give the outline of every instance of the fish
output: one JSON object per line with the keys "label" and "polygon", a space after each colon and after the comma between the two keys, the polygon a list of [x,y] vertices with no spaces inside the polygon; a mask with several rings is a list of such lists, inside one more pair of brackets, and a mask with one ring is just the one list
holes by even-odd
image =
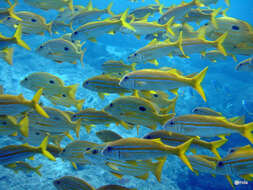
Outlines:
{"label": "fish", "polygon": [[11,37],[6,37],[1,34],[0,35],[0,50],[2,50],[13,44],[16,44],[28,50],[30,50],[30,47],[21,39],[22,35],[22,26],[20,25],[19,24],[13,36]]}
{"label": "fish", "polygon": [[110,60],[105,62],[101,65],[101,67],[102,71],[106,74],[115,73],[124,73],[126,72],[135,70],[135,68],[136,64],[134,63],[130,65],[125,64],[121,59],[120,61],[114,60]]}
{"label": "fish", "polygon": [[61,147],[49,144],[47,147],[47,151],[48,151],[55,157],[60,157],[60,153],[62,152],[63,148],[61,148]]}
{"label": "fish", "polygon": [[200,95],[204,101],[206,101],[206,97],[204,92],[201,86],[201,82],[202,82],[205,76],[208,69],[208,67],[205,67],[201,72],[191,77],[184,76],[179,74],[177,70],[171,69],[173,70],[164,71],[157,69],[146,69],[134,71],[129,73],[122,77],[119,84],[122,87],[130,89],[141,90],[169,90],[173,92],[174,93],[176,93],[177,89],[181,87],[190,86],[196,90]]}
{"label": "fish", "polygon": [[192,112],[192,113],[202,115],[217,116],[222,116],[222,113],[216,111],[210,108],[206,107],[197,107],[193,109]]}
{"label": "fish", "polygon": [[24,136],[27,137],[28,137],[29,133],[29,120],[27,116],[23,118],[23,119],[18,122],[15,117],[6,115],[1,115],[0,118],[0,135],[12,135],[16,136],[18,131],[20,133]]}
{"label": "fish", "polygon": [[165,114],[171,112],[175,112],[175,108],[178,97],[179,96],[175,96],[175,98],[171,99],[169,99],[169,95],[166,93],[162,91],[143,91],[141,90],[137,92],[139,96],[144,98],[156,104],[160,109],[159,113],[161,114]]}
{"label": "fish", "polygon": [[53,20],[52,23],[51,29],[52,33],[57,34],[62,33],[71,32],[71,24],[67,24],[62,21]]}
{"label": "fish", "polygon": [[0,148],[0,163],[1,165],[5,165],[13,163],[17,161],[21,161],[27,158],[33,157],[34,155],[38,153],[42,154],[49,159],[53,161],[55,161],[55,160],[54,156],[49,153],[46,149],[48,142],[48,137],[45,137],[45,138],[42,142],[39,147],[34,147],[27,144],[19,145],[11,145]]}
{"label": "fish", "polygon": [[15,6],[16,8],[17,3],[14,3],[13,6],[10,2],[9,5],[11,7],[7,8],[2,8],[1,6],[0,11],[0,21],[2,21],[5,17],[9,16],[20,21],[23,20],[17,16],[14,12]]}
{"label": "fish", "polygon": [[160,183],[161,179],[161,174],[163,166],[166,160],[166,159],[163,160],[161,160],[154,162],[150,160],[130,161],[126,161],[110,160],[105,163],[109,168],[110,173],[119,178],[122,178],[124,174],[125,175],[128,175],[133,176],[139,179],[146,180],[149,176],[149,172],[153,172],[152,173]]}
{"label": "fish", "polygon": [[84,88],[97,92],[99,97],[104,100],[104,96],[107,94],[105,93],[115,93],[121,95],[125,94],[126,93],[131,93],[132,91],[119,85],[120,80],[119,78],[108,75],[99,75],[92,77],[84,81],[82,85]]}
{"label": "fish", "polygon": [[96,188],[92,187],[92,186],[82,179],[76,177],[70,176],[64,176],[60,178],[53,181],[53,184],[57,190],[66,190],[70,189],[77,190],[96,190]]}
{"label": "fish", "polygon": [[198,9],[192,9],[181,19],[180,19],[182,23],[188,22],[187,23],[191,22],[195,22],[199,25],[201,21],[208,20],[213,22],[211,23],[215,23],[215,19],[217,16],[222,14],[220,8],[218,9],[202,9],[196,8]]}
{"label": "fish", "polygon": [[82,107],[85,101],[85,99],[80,99],[78,100],[69,96],[65,95],[67,94],[61,94],[63,95],[51,96],[44,96],[49,100],[50,100],[51,103],[55,105],[60,105],[70,108],[68,107],[75,106],[78,111],[81,111],[82,109]]}
{"label": "fish", "polygon": [[188,156],[187,156],[190,162],[191,163],[195,173],[198,175],[200,171],[201,172],[208,173],[212,175],[220,174],[220,173],[216,171],[216,167],[218,162],[220,159],[216,157],[212,157],[204,155],[190,155]]}
{"label": "fish", "polygon": [[22,161],[17,161],[17,162],[10,164],[5,165],[3,166],[12,170],[16,173],[18,173],[18,171],[21,171],[25,173],[35,172],[37,175],[42,176],[42,175],[39,170],[40,170],[40,169],[42,166],[42,164],[38,165],[40,166],[34,167],[33,167],[27,163]]}
{"label": "fish", "polygon": [[37,34],[44,35],[45,31],[47,31],[51,34],[52,33],[51,29],[52,25],[52,22],[51,22],[47,24],[46,19],[43,17],[35,13],[27,11],[20,11],[15,13],[18,17],[22,19],[22,21],[16,19],[9,16],[4,19],[2,23],[12,28],[14,28],[18,25],[22,25],[22,33],[25,34]]}
{"label": "fish", "polygon": [[159,31],[164,31],[169,33],[173,36],[175,35],[171,27],[174,17],[172,17],[168,22],[162,25],[157,23],[158,22],[148,22],[147,19],[145,19],[137,21],[132,21],[131,20],[130,25],[134,27],[135,31],[129,29],[124,27],[125,26],[121,27],[120,31],[124,33],[132,33],[138,38],[136,39],[140,39],[141,34],[142,35],[146,35],[152,33],[161,32]]}
{"label": "fish", "polygon": [[13,63],[13,56],[14,48],[7,48],[9,47],[5,48],[1,50],[0,51],[0,58],[1,58],[10,65],[14,64]]}
{"label": "fish", "polygon": [[118,134],[113,131],[109,130],[102,130],[97,132],[96,131],[96,136],[103,142],[105,143],[115,141],[123,138]]}
{"label": "fish", "polygon": [[122,120],[127,123],[131,123],[137,125],[141,125],[149,128],[154,130],[158,127],[156,126],[162,125],[168,120],[174,117],[175,115],[174,113],[168,114],[162,114],[164,115],[159,114],[157,109],[155,105],[151,102],[145,99],[140,97],[130,96],[124,96],[118,98],[114,100],[108,105],[103,109],[110,114],[118,119]]}
{"label": "fish", "polygon": [[0,95],[4,94],[4,89],[2,85],[0,85]]}
{"label": "fish", "polygon": [[126,123],[114,117],[105,111],[103,110],[97,110],[92,108],[88,108],[86,109],[81,111],[73,114],[71,118],[72,122],[73,121],[81,120],[81,124],[86,128],[87,133],[90,133],[91,129],[94,125],[103,125],[108,126],[112,123],[114,123],[117,125],[121,124],[125,129],[131,129]]}
{"label": "fish", "polygon": [[72,10],[68,7],[61,9],[58,11],[58,14],[54,21],[66,23],[64,24],[70,24],[72,18],[79,14],[81,12],[88,9],[86,8],[88,7],[85,7],[81,5],[74,5]]}
{"label": "fish", "polygon": [[61,158],[64,160],[68,160],[69,161],[80,164],[87,164],[91,163],[87,159],[84,153],[92,149],[100,146],[101,145],[92,142],[84,141],[73,141],[73,142],[68,144],[62,151],[59,156]]}
{"label": "fish", "polygon": [[[208,6],[212,4],[217,4],[218,0],[200,0],[200,2],[204,4],[206,6]],[[229,6],[230,6],[230,0],[225,0],[226,5]]]}
{"label": "fish", "polygon": [[163,129],[168,131],[175,132],[186,135],[193,135],[203,137],[209,137],[222,136],[227,135],[233,133],[239,133],[246,138],[251,142],[253,142],[253,138],[251,132],[253,129],[253,122],[245,124],[237,124],[230,121],[224,117],[218,116],[200,115],[192,114],[188,114],[190,115],[185,115],[179,116],[167,121],[167,122],[163,127]]}
{"label": "fish", "polygon": [[55,133],[63,133],[67,136],[69,136],[69,131],[72,130],[76,132],[77,137],[79,137],[80,123],[79,121],[75,122],[72,122],[68,114],[65,113],[65,112],[55,108],[49,107],[43,107],[44,111],[45,109],[49,116],[49,118],[42,117],[42,116],[38,114],[34,111],[28,112],[29,122],[30,127],[33,128],[44,131],[54,134]]}
{"label": "fish", "polygon": [[43,88],[43,95],[48,96],[46,97],[56,96],[60,96],[65,97],[69,96],[74,99],[75,99],[75,95],[79,84],[69,85],[71,86],[65,86],[63,80],[60,78],[56,76],[46,72],[33,72],[25,77],[24,79],[20,81],[21,86],[33,91],[37,91],[38,89]]}
{"label": "fish", "polygon": [[129,15],[133,15],[136,18],[140,18],[145,17],[148,13],[151,17],[152,16],[156,13],[164,12],[169,8],[162,6],[164,5],[158,4],[150,4],[146,6],[139,7],[131,11],[130,11]]}
{"label": "fish", "polygon": [[90,2],[85,10],[79,11],[79,13],[74,16],[73,17],[70,22],[71,22],[71,25],[78,26],[86,24],[92,21],[96,21],[97,20],[102,16],[105,14],[110,14],[112,17],[114,14],[111,10],[113,3],[113,2],[110,3],[107,8],[103,9],[100,10],[92,7],[92,5],[91,0]]}
{"label": "fish", "polygon": [[242,61],[239,63],[237,65],[235,69],[238,71],[242,71],[251,72],[253,71],[253,57],[251,57],[247,59]]}
{"label": "fish", "polygon": [[33,7],[45,10],[50,10],[52,9],[59,10],[67,6],[71,10],[73,10],[73,0],[45,0],[42,2],[39,0],[25,0],[23,1]]}
{"label": "fish", "polygon": [[104,185],[106,186],[102,186],[97,189],[98,190],[138,190],[135,188],[128,188],[118,185]]}
{"label": "fish", "polygon": [[[18,140],[24,143],[27,143],[34,146],[38,146],[47,135],[48,137],[48,142],[51,143],[52,143],[58,146],[60,145],[60,143],[64,137],[65,137],[66,133],[60,132],[49,132],[45,130],[38,129],[34,127],[30,127],[29,132],[29,136],[27,137],[22,136],[18,136]],[[74,140],[72,136],[69,133],[68,137],[70,140]]]}
{"label": "fish", "polygon": [[[218,62],[225,61],[227,60],[228,56],[231,56],[236,63],[237,61],[237,60],[236,56],[230,53],[227,53],[227,56],[224,56],[224,54],[218,50],[211,50],[209,51],[208,51],[203,54],[202,54],[201,58],[207,60],[208,60],[214,63]],[[228,50],[225,46],[226,51]]]}
{"label": "fish", "polygon": [[217,172],[218,172],[224,175],[229,176],[239,177],[245,178],[249,180],[252,180],[252,176],[249,174],[252,174],[252,166],[253,168],[252,161],[252,156],[253,150],[251,146],[244,146],[229,154],[217,163],[217,167],[216,168]]}
{"label": "fish", "polygon": [[67,62],[74,64],[76,64],[76,60],[79,59],[81,64],[84,65],[83,62],[83,60],[84,54],[86,50],[81,50],[73,43],[67,40],[60,38],[56,39],[49,40],[46,42],[42,44],[36,49],[36,53],[37,53],[42,56],[52,60],[58,63]]}
{"label": "fish", "polygon": [[14,95],[4,94],[0,95],[0,115],[9,115],[14,116],[20,113],[29,111],[30,109],[34,109],[37,113],[41,115],[42,117],[49,118],[48,114],[44,111],[44,110],[39,104],[39,99],[43,92],[43,88],[40,88],[36,93],[33,98],[32,100],[26,100],[22,94],[18,95],[19,96]]}
{"label": "fish", "polygon": [[194,153],[200,148],[205,149],[207,149],[213,152],[217,158],[221,158],[217,150],[217,148],[219,148],[225,144],[228,140],[225,138],[215,141],[209,142],[202,140],[199,137],[187,136],[177,133],[175,133],[163,130],[157,130],[159,131],[155,131],[148,134],[143,137],[145,139],[156,139],[160,138],[161,141],[165,144],[171,146],[178,146],[178,145],[187,141],[192,138],[193,138],[193,140],[191,144],[189,149]]}
{"label": "fish", "polygon": [[173,17],[174,17],[174,21],[177,21],[183,18],[187,13],[191,11],[192,8],[200,7],[204,5],[200,3],[200,0],[192,0],[191,2],[187,3],[183,3],[177,6],[173,6],[169,9],[158,19],[158,23],[160,24],[164,24]]}
{"label": "fish", "polygon": [[73,31],[72,36],[71,35],[72,40],[78,40],[82,41],[89,40],[93,42],[96,42],[96,37],[98,37],[106,33],[113,34],[117,31],[123,26],[131,30],[135,31],[135,30],[130,24],[126,22],[127,15],[128,13],[128,9],[126,9],[126,11],[121,15],[120,19],[112,20],[109,18],[102,21],[98,21],[90,22],[81,26],[75,30]]}
{"label": "fish", "polygon": [[159,139],[151,140],[136,138],[123,138],[125,139],[120,139],[116,141],[110,142],[104,147],[102,151],[102,155],[106,158],[110,159],[123,160],[137,160],[156,159],[160,159],[166,157],[168,156],[166,155],[173,154],[179,156],[182,161],[192,170],[193,170],[191,165],[184,153],[186,152],[191,143],[193,139],[191,139],[184,143],[176,147],[168,146],[169,145],[164,145]]}

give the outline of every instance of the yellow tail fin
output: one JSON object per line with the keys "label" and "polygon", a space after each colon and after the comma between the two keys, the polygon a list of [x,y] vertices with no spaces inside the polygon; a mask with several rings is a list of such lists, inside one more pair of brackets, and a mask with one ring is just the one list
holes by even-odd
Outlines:
{"label": "yellow tail fin", "polygon": [[216,28],[218,28],[216,21],[216,18],[219,13],[221,9],[222,8],[220,8],[216,9],[216,10],[212,12],[211,17],[211,21],[212,25]]}
{"label": "yellow tail fin", "polygon": [[106,10],[108,11],[106,12],[112,16],[116,15],[111,11],[111,10],[113,3],[112,1],[108,6]]}
{"label": "yellow tail fin", "polygon": [[88,12],[89,11],[93,9],[92,0],[90,0],[86,8],[87,8]]}
{"label": "yellow tail fin", "polygon": [[203,7],[205,5],[201,3],[200,0],[195,0],[193,1],[194,5],[195,5],[199,7]]}
{"label": "yellow tail fin", "polygon": [[154,170],[153,168],[152,172],[157,179],[159,183],[161,180],[161,175],[163,166],[166,161],[167,157],[164,157],[164,158],[158,161],[155,165]]}
{"label": "yellow tail fin", "polygon": [[180,49],[180,50],[182,54],[184,57],[188,57],[187,54],[186,56],[182,46],[183,40],[183,32],[181,31],[179,35],[179,37],[177,41],[173,43]]}
{"label": "yellow tail fin", "polygon": [[71,98],[75,99],[76,92],[78,87],[79,87],[79,84],[73,84],[75,85],[71,85],[66,87],[69,91],[68,93]]}
{"label": "yellow tail fin", "polygon": [[43,176],[42,175],[39,170],[40,170],[40,169],[43,165],[42,164],[38,166],[39,167],[34,168],[34,172],[38,174],[39,176]]}
{"label": "yellow tail fin", "polygon": [[68,8],[72,11],[73,11],[73,0],[70,0],[68,4]]}
{"label": "yellow tail fin", "polygon": [[193,140],[193,138],[190,139],[184,143],[177,146],[176,148],[178,152],[177,153],[177,154],[184,163],[188,166],[191,171],[193,171],[192,165],[191,164],[185,154],[186,150],[187,151]]}
{"label": "yellow tail fin", "polygon": [[16,8],[17,3],[14,3],[8,10],[10,17],[11,17],[19,21],[22,21],[22,19],[15,14],[14,11],[15,6]]}
{"label": "yellow tail fin", "polygon": [[130,29],[128,30],[136,31],[135,28],[128,23],[126,21],[128,13],[129,8],[127,9],[126,9],[124,13],[122,15],[120,19],[121,22],[124,27]]}
{"label": "yellow tail fin", "polygon": [[10,65],[14,64],[13,63],[13,54],[14,48],[4,48],[6,49],[2,50],[4,54],[3,59]]}
{"label": "yellow tail fin", "polygon": [[225,56],[227,56],[227,53],[224,47],[222,46],[224,45],[222,45],[228,34],[228,32],[225,33],[216,40],[213,42],[216,44],[216,48]]}
{"label": "yellow tail fin", "polygon": [[46,136],[40,145],[40,147],[39,147],[43,155],[49,159],[53,161],[56,161],[55,157],[49,152],[46,150],[48,143],[48,138],[50,137]]}
{"label": "yellow tail fin", "polygon": [[20,121],[19,126],[20,124],[20,131],[23,136],[28,137],[29,135],[29,121],[28,116],[26,116]]}
{"label": "yellow tail fin", "polygon": [[208,69],[208,67],[205,68],[198,74],[192,78],[191,85],[194,89],[198,92],[205,102],[206,102],[206,98],[205,94],[201,85],[201,83],[203,80],[205,76]]}
{"label": "yellow tail fin", "polygon": [[131,66],[132,71],[135,71],[136,70],[135,66],[136,68],[136,63],[132,63]]}
{"label": "yellow tail fin", "polygon": [[82,110],[82,107],[85,101],[85,99],[80,99],[82,100],[77,100],[77,102],[75,106],[79,112],[80,111]]}
{"label": "yellow tail fin", "polygon": [[215,141],[211,142],[212,148],[211,146],[211,151],[215,154],[217,158],[221,159],[221,158],[217,150],[217,148],[218,148],[224,145],[228,140],[226,139],[222,139]]}
{"label": "yellow tail fin", "polygon": [[42,88],[38,90],[34,96],[32,100],[32,105],[35,110],[41,115],[44,117],[49,118],[49,116],[39,104],[39,101],[41,94],[42,96],[43,88]]}
{"label": "yellow tail fin", "polygon": [[230,0],[225,0],[226,5],[229,6],[230,6]]}
{"label": "yellow tail fin", "polygon": [[172,25],[175,17],[174,15],[173,17],[171,17],[169,21],[165,24],[163,25],[165,28],[167,32],[168,32],[173,36],[175,36],[175,34],[171,28]]}
{"label": "yellow tail fin", "polygon": [[253,127],[253,122],[250,122],[252,123],[248,123],[241,126],[243,126],[243,130],[240,131],[241,135],[248,139],[251,143],[252,145],[253,143],[253,133],[252,135]]}
{"label": "yellow tail fin", "polygon": [[18,45],[25,48],[25,49],[30,50],[30,47],[21,39],[22,33],[22,25],[19,24],[13,37],[13,38]]}
{"label": "yellow tail fin", "polygon": [[47,30],[49,33],[51,37],[52,35],[52,31],[53,21],[52,21],[45,26],[47,26]]}

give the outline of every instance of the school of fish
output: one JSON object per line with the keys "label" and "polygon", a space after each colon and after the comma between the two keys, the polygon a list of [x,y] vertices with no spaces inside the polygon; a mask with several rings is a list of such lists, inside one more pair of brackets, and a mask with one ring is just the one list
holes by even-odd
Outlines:
{"label": "school of fish", "polygon": [[[77,169],[77,165],[92,165],[108,171],[115,177],[132,176],[142,180],[148,179],[150,172],[154,175],[159,183],[162,179],[162,172],[165,162],[170,159],[169,155],[175,155],[194,173],[204,172],[213,175],[224,175],[233,187],[232,177],[238,177],[248,180],[253,180],[253,122],[246,124],[244,116],[236,116],[232,118],[227,118],[221,113],[207,107],[195,107],[190,114],[176,115],[176,104],[180,96],[180,89],[186,87],[194,89],[203,100],[209,102],[201,84],[208,72],[208,66],[196,69],[196,72],[187,75],[175,68],[167,67],[159,67],[158,59],[166,56],[186,59],[195,54],[200,54],[201,58],[211,62],[218,62],[231,57],[237,62],[236,71],[253,72],[253,27],[246,22],[226,15],[226,9],[216,8],[209,8],[216,5],[219,0],[194,0],[176,5],[170,3],[162,4],[157,0],[152,4],[131,10],[127,7],[118,14],[113,13],[113,2],[108,2],[108,6],[103,9],[94,8],[91,0],[83,5],[78,5],[72,0],[23,0],[29,7],[45,10],[55,9],[58,13],[56,18],[48,23],[43,16],[27,10],[15,11],[15,7],[19,5],[19,0],[0,0],[0,24],[15,30],[13,36],[9,37],[0,34],[0,59],[11,67],[15,67],[13,60],[15,53],[15,44],[57,63],[67,62],[73,64],[81,63],[85,71],[85,54],[87,49],[86,42],[91,41],[95,46],[100,36],[121,33],[125,35],[134,35],[137,41],[142,38],[149,42],[144,46],[120,60],[109,59],[103,63],[101,68],[102,72],[98,75],[87,78],[80,84],[65,85],[63,80],[56,75],[45,72],[38,72],[28,73],[20,82],[20,86],[35,94],[31,100],[26,100],[22,94],[16,95],[4,93],[4,83],[0,87],[0,136],[19,136],[18,140],[25,144],[0,147],[0,165],[14,171],[33,172],[42,177],[40,170],[43,165],[32,166],[25,161],[39,154],[52,161],[57,161],[56,157],[69,162]],[[97,93],[100,101],[112,94],[119,95],[101,110],[85,106],[85,99],[76,99],[77,90],[83,88]],[[52,186],[59,190],[93,190],[97,189],[84,180],[73,176],[65,176],[54,180]],[[218,149],[229,141],[229,135],[236,133],[247,139],[249,144],[241,147],[232,147],[227,155],[220,154]],[[148,128],[151,132],[142,137],[124,137],[113,131],[111,125],[119,127],[126,131],[136,129],[137,133],[143,128]],[[96,135],[102,143],[91,142],[79,138],[80,132],[89,134],[96,125],[103,125],[111,128],[107,130],[99,130]],[[22,38],[28,35],[46,35],[52,38],[33,49]],[[137,189],[110,184],[96,190],[112,190]],[[42,95],[55,106],[53,107],[46,106],[39,102]],[[137,69],[139,65],[143,65],[147,63],[154,64],[154,68]],[[61,142],[66,137],[73,141],[63,148]],[[202,149],[210,152],[214,156],[197,154]],[[236,56],[247,55],[248,59],[238,62]],[[61,109],[61,106],[74,109],[68,111]],[[230,0],[224,0],[229,10]],[[211,142],[205,138],[218,138]],[[198,24],[197,29],[191,24]],[[53,38],[56,34],[59,38]]]}

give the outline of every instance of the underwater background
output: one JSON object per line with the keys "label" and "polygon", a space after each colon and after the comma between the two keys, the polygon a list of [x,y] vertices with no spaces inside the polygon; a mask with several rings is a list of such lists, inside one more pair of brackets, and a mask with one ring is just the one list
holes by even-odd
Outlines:
{"label": "underwater background", "polygon": [[[0,62],[0,83],[4,88],[4,93],[16,95],[22,93],[26,99],[32,99],[34,93],[20,85],[20,81],[29,74],[35,72],[47,72],[57,76],[63,80],[65,85],[80,84],[76,96],[77,99],[86,99],[82,109],[89,108],[102,109],[118,96],[113,94],[106,97],[102,100],[97,96],[97,93],[90,91],[82,87],[83,81],[93,76],[101,74],[101,66],[103,62],[110,60],[124,60],[127,64],[127,56],[145,45],[149,42],[142,37],[139,41],[134,35],[118,33],[114,35],[104,35],[98,38],[96,43],[87,41],[85,45],[86,51],[84,57],[84,67],[79,63],[74,65],[66,62],[59,64],[35,53],[34,50],[43,43],[50,39],[60,37],[54,33],[52,37],[47,33],[44,35],[23,35],[22,38],[33,50],[29,51],[15,45],[13,60],[13,65],[9,65],[1,59]],[[28,163],[35,166],[40,164],[44,165],[40,170],[43,176],[41,177],[33,173],[26,174],[22,172],[16,173],[4,167],[0,166],[1,170],[0,175],[0,190],[24,190],[31,189],[42,190],[44,189],[51,190],[55,189],[52,182],[56,179],[66,175],[74,176],[82,178],[95,187],[99,187],[106,184],[117,184],[141,190],[200,190],[205,189],[216,190],[231,189],[230,185],[224,176],[219,176],[213,177],[209,174],[201,173],[198,176],[187,168],[179,159],[174,156],[169,156],[164,166],[160,184],[151,174],[146,181],[129,176],[125,176],[121,179],[118,179],[107,171],[93,165],[80,166],[76,171],[72,166],[70,162],[57,158],[57,162],[52,162],[40,155],[36,155],[34,160],[29,160]],[[251,112],[241,103],[244,101],[253,101],[253,87],[252,80],[253,74],[249,72],[239,72],[235,70],[236,64],[231,57],[224,61],[214,63],[201,59],[201,55],[197,54],[193,54],[187,59],[176,57],[165,57],[158,59],[159,67],[171,67],[179,70],[186,74],[200,71],[207,66],[209,67],[207,74],[202,84],[204,90],[207,97],[207,102],[204,102],[198,94],[189,87],[184,87],[179,90],[179,96],[176,106],[176,111],[177,115],[181,115],[191,113],[192,109],[197,106],[203,106],[211,108],[221,113],[228,118],[233,116],[246,115],[246,122],[253,122],[253,107]],[[226,15],[243,20],[253,25],[253,0],[231,0],[231,5]],[[121,13],[127,8],[134,9],[138,7],[154,3],[154,1],[148,0],[136,2],[132,2],[125,0],[114,0],[112,10],[115,13]],[[46,11],[32,7],[20,0],[14,11],[31,11],[45,17],[48,23],[57,16],[57,11],[53,10]],[[228,137],[229,140],[219,151],[221,155],[225,155],[229,147],[240,146],[248,144],[247,140],[237,134],[233,134]],[[140,128],[138,136],[136,130],[126,130],[115,125],[110,125],[110,129],[120,134],[124,137],[142,137],[152,130],[145,128]],[[102,125],[97,125],[88,135],[83,128],[80,133],[80,140],[84,140],[101,143],[95,134],[98,130],[109,129]],[[15,144],[23,144],[12,137],[0,136],[0,147]],[[75,108],[68,108],[51,104],[47,99],[41,96],[41,101],[44,105],[57,108],[63,110],[76,111]],[[109,0],[92,0],[93,6],[99,9],[107,7],[110,2]],[[12,36],[15,30],[12,30],[4,25],[0,25],[0,31],[5,36]],[[253,182],[248,182],[248,185],[238,185],[234,188],[240,190],[253,189]],[[160,3],[167,5],[176,4],[181,4],[180,0],[161,0]],[[150,68],[157,68],[153,65],[148,63],[146,64],[138,64],[135,69]],[[225,2],[221,0],[216,5],[210,6],[216,8],[226,8]],[[88,4],[88,0],[74,0],[74,4],[84,5]],[[61,144],[62,148],[71,141],[65,137]],[[237,56],[238,61],[244,60],[248,56]],[[243,180],[237,178],[232,180]]]}

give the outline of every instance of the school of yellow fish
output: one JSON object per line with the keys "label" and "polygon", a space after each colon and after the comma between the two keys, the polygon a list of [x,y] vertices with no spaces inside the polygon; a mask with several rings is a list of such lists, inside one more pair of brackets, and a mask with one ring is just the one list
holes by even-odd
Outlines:
{"label": "school of yellow fish", "polygon": [[[74,5],[72,0],[24,0],[25,4],[44,10],[54,9],[58,11],[57,18],[48,23],[41,15],[28,11],[14,11],[19,1],[0,0],[0,3],[8,4],[8,8],[0,8],[0,23],[15,30],[13,37],[7,37],[0,34],[0,59],[13,66],[14,47],[11,45],[16,44],[31,51],[29,45],[22,39],[22,35],[48,35],[65,33],[61,37],[44,42],[34,52],[57,63],[68,62],[76,65],[78,59],[85,69],[84,57],[86,52],[85,43],[88,40],[95,43],[100,36],[114,33],[132,34],[136,36],[137,40],[143,37],[151,42],[126,57],[128,64],[121,60],[108,60],[102,64],[102,74],[85,79],[81,87],[96,92],[101,100],[111,94],[120,95],[101,110],[91,108],[83,109],[84,99],[76,99],[76,93],[80,83],[66,86],[61,78],[46,72],[35,72],[28,75],[19,82],[21,86],[34,92],[34,97],[30,100],[25,99],[22,94],[18,95],[4,94],[4,84],[0,89],[0,135],[16,136],[20,133],[23,145],[11,145],[0,148],[0,164],[14,171],[35,172],[41,176],[40,169],[42,165],[35,167],[29,165],[25,160],[37,154],[42,154],[50,160],[56,161],[56,157],[72,163],[73,167],[77,168],[77,164],[90,164],[108,171],[113,175],[119,178],[127,174],[146,181],[151,171],[159,183],[162,178],[161,173],[168,155],[175,155],[191,170],[197,174],[201,172],[209,173],[213,175],[224,175],[233,187],[232,177],[239,177],[252,181],[253,173],[253,135],[253,123],[245,123],[243,116],[227,118],[221,113],[206,107],[196,107],[190,114],[177,116],[175,112],[176,102],[180,97],[178,93],[179,88],[188,86],[197,91],[204,101],[208,101],[201,84],[208,72],[208,66],[189,75],[185,75],[177,69],[168,67],[158,67],[158,58],[166,56],[188,58],[193,54],[200,54],[202,58],[214,62],[218,62],[230,56],[237,62],[236,55],[245,55],[250,57],[239,63],[235,70],[253,72],[253,59],[251,55],[253,51],[253,27],[245,21],[227,16],[226,10],[208,8],[212,4],[216,4],[219,0],[193,0],[187,3],[172,6],[168,2],[165,6],[157,0],[152,4],[131,10],[125,9],[122,13],[117,15],[112,12],[113,2],[109,2],[105,9],[98,9],[92,6],[92,0],[86,5]],[[97,137],[101,140],[99,144],[78,139],[83,126],[88,134],[94,126],[101,124],[107,126],[114,124],[122,127],[126,130],[138,129],[145,127],[153,131],[141,138],[131,137],[125,138],[111,130],[103,130],[96,133]],[[96,189],[81,179],[69,175],[55,180],[53,184],[58,190],[73,189],[91,190]],[[236,132],[246,138],[250,144],[242,147],[231,148],[226,157],[220,155],[218,149],[227,142],[226,136]],[[77,112],[65,111],[51,107],[43,106],[39,101],[42,95],[56,106],[75,107]],[[154,64],[157,68],[136,70],[136,65],[148,63]],[[205,149],[213,153],[213,157],[205,155],[197,155],[197,149]],[[121,186],[107,185],[98,189],[129,189]],[[64,148],[61,147],[61,140],[66,137],[73,141]],[[190,23],[198,24],[203,21],[207,22],[202,26],[195,30]],[[219,137],[220,139],[210,142],[202,139],[206,137]],[[160,15],[156,21],[149,21],[154,14]],[[71,135],[70,130],[75,132],[76,138]],[[109,16],[103,20],[99,18],[105,15]],[[228,9],[231,3],[226,0]],[[189,149],[193,154],[187,155]],[[169,95],[169,91],[173,93],[173,97]]]}

